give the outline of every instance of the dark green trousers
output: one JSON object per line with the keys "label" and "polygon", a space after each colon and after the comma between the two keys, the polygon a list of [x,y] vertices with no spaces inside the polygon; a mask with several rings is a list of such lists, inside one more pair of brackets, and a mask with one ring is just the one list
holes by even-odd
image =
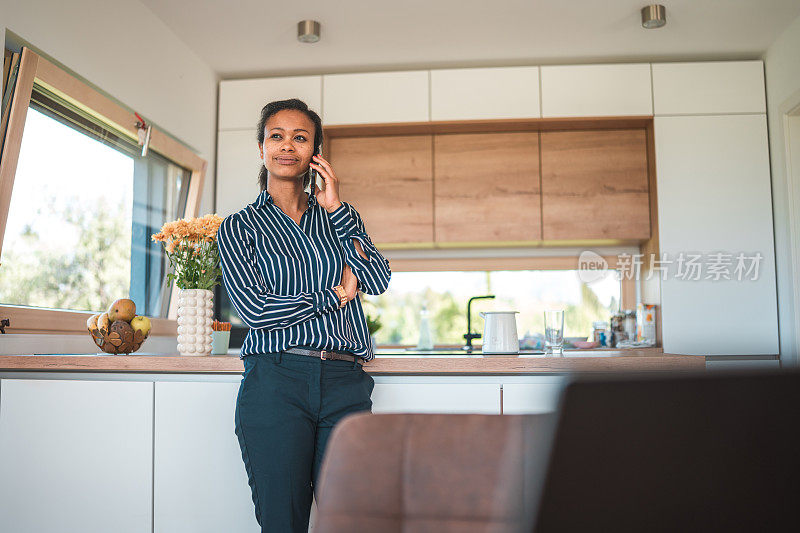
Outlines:
{"label": "dark green trousers", "polygon": [[235,414],[235,432],[238,438],[255,508],[255,515],[262,532],[291,533],[307,533],[313,492],[316,483],[329,435],[336,424],[347,415],[354,412],[371,411],[374,381],[359,363],[336,360],[328,360],[280,352],[244,356],[245,369],[238,393]]}

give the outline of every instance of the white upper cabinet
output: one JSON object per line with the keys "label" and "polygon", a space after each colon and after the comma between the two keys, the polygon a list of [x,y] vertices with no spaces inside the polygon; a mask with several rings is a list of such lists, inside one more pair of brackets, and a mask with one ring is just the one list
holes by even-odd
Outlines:
{"label": "white upper cabinet", "polygon": [[541,66],[541,85],[542,117],[606,116],[652,115],[652,98],[650,68],[650,64],[606,64],[602,65]]}
{"label": "white upper cabinet", "polygon": [[255,130],[263,106],[272,101],[294,98],[302,100],[313,110],[321,115],[322,76],[301,76],[297,77],[283,77],[243,80],[229,80],[220,82],[218,130],[243,129]]}
{"label": "white upper cabinet", "polygon": [[696,114],[766,113],[763,61],[757,60],[753,61],[696,62],[688,63],[661,63],[652,65],[653,79],[654,108],[657,115]]}
{"label": "white upper cabinet", "polygon": [[216,213],[224,217],[241,209],[255,200],[260,191],[258,183],[258,175],[262,165],[258,150],[255,128],[245,130],[223,131],[218,132],[218,148],[216,182]]}
{"label": "white upper cabinet", "polygon": [[429,105],[429,71],[401,71],[399,72],[386,72],[327,75],[323,76],[323,125],[348,124],[415,122],[422,122],[430,120]]}
{"label": "white upper cabinet", "polygon": [[539,81],[539,67],[512,67],[508,68],[479,68],[431,70],[431,121],[449,120],[536,118],[540,117]]}

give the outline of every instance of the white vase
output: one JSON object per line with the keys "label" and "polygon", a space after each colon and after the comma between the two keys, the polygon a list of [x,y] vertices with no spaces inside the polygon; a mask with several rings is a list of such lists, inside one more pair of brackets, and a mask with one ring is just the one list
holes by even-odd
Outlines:
{"label": "white vase", "polygon": [[178,308],[177,312],[178,334],[177,341],[179,354],[185,356],[205,356],[211,354],[212,338],[213,304],[213,291],[203,289],[180,289],[178,295]]}

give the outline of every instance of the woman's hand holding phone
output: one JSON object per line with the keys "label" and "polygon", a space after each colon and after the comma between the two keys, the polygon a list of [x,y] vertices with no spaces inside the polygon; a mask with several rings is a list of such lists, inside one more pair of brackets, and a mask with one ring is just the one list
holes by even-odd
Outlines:
{"label": "woman's hand holding phone", "polygon": [[316,189],[314,194],[319,204],[329,212],[333,212],[342,205],[339,196],[339,182],[330,164],[321,155],[315,154],[309,166],[318,173],[324,179],[324,184],[320,189]]}
{"label": "woman's hand holding phone", "polygon": [[355,275],[352,271],[349,265],[345,264],[343,270],[342,279],[340,283],[345,290],[347,297],[348,301],[352,300],[356,297],[358,280]]}

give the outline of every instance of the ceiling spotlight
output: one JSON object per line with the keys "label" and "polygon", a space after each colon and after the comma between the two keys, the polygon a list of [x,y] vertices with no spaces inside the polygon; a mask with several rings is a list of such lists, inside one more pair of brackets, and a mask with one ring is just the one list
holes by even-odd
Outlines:
{"label": "ceiling spotlight", "polygon": [[298,33],[297,37],[300,42],[309,43],[317,42],[320,38],[320,23],[313,20],[305,20],[298,22]]}
{"label": "ceiling spotlight", "polygon": [[655,4],[644,7],[641,11],[642,26],[647,29],[660,28],[666,24],[666,11],[664,6],[659,4]]}

